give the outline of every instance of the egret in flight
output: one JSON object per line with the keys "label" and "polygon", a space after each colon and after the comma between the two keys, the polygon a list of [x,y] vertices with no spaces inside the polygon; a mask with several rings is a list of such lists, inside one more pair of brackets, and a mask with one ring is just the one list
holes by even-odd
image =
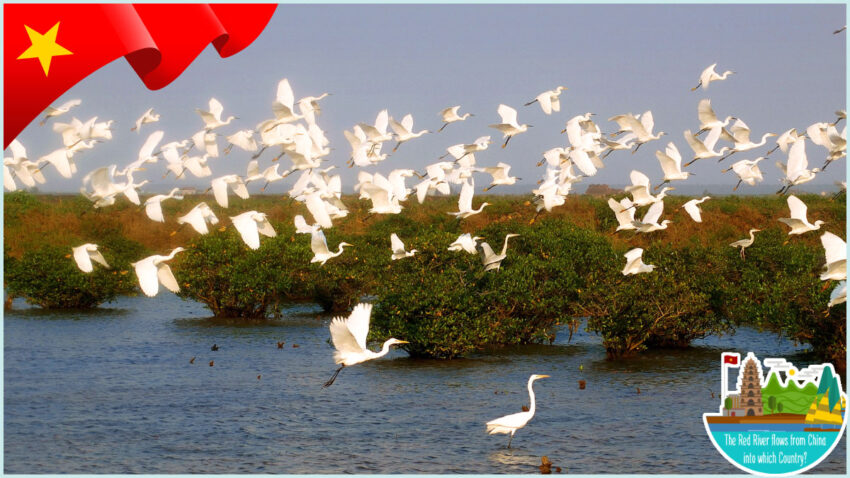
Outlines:
{"label": "egret in flight", "polygon": [[534,381],[544,378],[549,378],[549,375],[532,374],[528,381],[527,388],[529,393],[530,405],[528,411],[513,414],[501,417],[490,421],[486,423],[486,429],[487,433],[492,435],[498,433],[511,435],[507,446],[509,449],[513,437],[516,431],[521,428],[525,427],[534,415],[536,410],[536,406],[535,395],[532,386]]}
{"label": "egret in flight", "polygon": [[74,258],[77,265],[82,272],[88,273],[93,271],[93,266],[92,261],[98,262],[109,270],[110,267],[103,256],[98,250],[98,246],[95,244],[88,243],[77,247],[72,248]]}
{"label": "egret in flight", "polygon": [[459,115],[458,112],[460,105],[447,108],[441,111],[440,115],[444,123],[438,131],[439,133],[447,126],[451,123],[465,120],[469,117],[474,116],[474,115],[470,113],[466,113],[462,115]]}
{"label": "egret in flight", "polygon": [[410,342],[392,338],[384,342],[381,351],[373,352],[366,347],[366,343],[369,327],[372,304],[358,303],[348,318],[336,317],[332,320],[329,327],[333,344],[336,350],[334,354],[334,362],[341,365],[323,387],[330,386],[344,367],[353,365],[381,357],[387,354],[392,345],[405,344]]}
{"label": "egret in flight", "polygon": [[131,264],[134,268],[142,290],[147,296],[152,297],[158,293],[160,283],[168,289],[175,293],[179,292],[179,286],[170,268],[166,262],[174,258],[176,254],[185,250],[181,247],[176,247],[168,256],[158,255],[153,255]]}
{"label": "egret in flight", "polygon": [[560,110],[560,104],[559,97],[562,91],[568,89],[563,86],[559,86],[555,89],[546,91],[540,94],[533,100],[525,103],[525,107],[537,102],[539,104],[543,112],[547,115],[551,115],[552,111],[559,112]]}
{"label": "egret in flight", "polygon": [[825,222],[821,220],[816,220],[814,224],[809,223],[807,216],[807,207],[803,201],[793,195],[789,195],[787,201],[790,211],[790,218],[778,218],[779,221],[792,228],[788,233],[790,235],[796,235],[819,229]]}
{"label": "egret in flight", "polygon": [[715,72],[716,63],[708,67],[701,73],[699,82],[696,87],[691,88],[691,91],[694,91],[699,88],[707,89],[711,81],[718,81],[725,80],[728,75],[736,73],[730,70],[725,71],[722,75]]}

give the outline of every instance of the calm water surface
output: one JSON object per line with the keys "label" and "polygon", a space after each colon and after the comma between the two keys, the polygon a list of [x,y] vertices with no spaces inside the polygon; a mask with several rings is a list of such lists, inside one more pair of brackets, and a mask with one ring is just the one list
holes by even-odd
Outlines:
{"label": "calm water surface", "polygon": [[[449,361],[412,360],[399,350],[382,360],[345,369],[331,388],[320,387],[334,371],[327,322],[316,306],[293,307],[282,320],[268,324],[235,326],[209,322],[204,307],[162,292],[156,299],[123,298],[96,312],[74,313],[23,309],[5,313],[4,471],[8,473],[500,473],[535,473],[543,455],[570,473],[741,473],[716,452],[703,429],[701,413],[717,410],[720,351],[727,350],[785,357],[799,366],[809,363],[803,351],[774,335],[743,329],[735,335],[701,341],[687,351],[652,352],[629,361],[607,361],[598,336],[581,332],[568,344],[566,332],[553,345],[515,347],[465,359]],[[487,436],[484,422],[520,410],[528,401],[525,383],[532,372],[553,376],[535,383],[538,414],[515,437],[509,450],[506,435]],[[830,457],[813,470],[818,473],[845,474],[846,439],[842,441]],[[578,379],[587,381],[586,390],[578,390]]]}

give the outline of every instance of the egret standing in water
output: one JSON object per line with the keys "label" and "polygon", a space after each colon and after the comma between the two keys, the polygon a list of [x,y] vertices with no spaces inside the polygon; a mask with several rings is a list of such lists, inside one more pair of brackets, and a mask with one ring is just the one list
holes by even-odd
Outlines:
{"label": "egret standing in water", "polygon": [[490,434],[502,433],[503,434],[510,434],[510,436],[507,448],[509,448],[514,434],[519,429],[524,427],[534,415],[536,407],[535,396],[532,385],[535,380],[549,377],[549,375],[544,375],[532,374],[529,379],[527,385],[530,401],[530,406],[528,411],[513,414],[492,420],[486,423],[486,431]]}
{"label": "egret standing in water", "polygon": [[366,361],[382,357],[388,353],[390,346],[398,344],[405,344],[409,342],[391,338],[384,342],[381,351],[376,353],[366,348],[366,341],[368,333],[372,304],[358,303],[348,318],[336,317],[331,321],[330,328],[331,338],[335,348],[334,359],[336,363],[341,365],[323,387],[330,386],[344,367],[354,365]]}

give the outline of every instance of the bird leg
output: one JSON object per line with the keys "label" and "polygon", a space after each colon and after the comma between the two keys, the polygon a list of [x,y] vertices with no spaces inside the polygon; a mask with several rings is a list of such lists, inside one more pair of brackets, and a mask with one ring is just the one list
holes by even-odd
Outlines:
{"label": "bird leg", "polygon": [[538,99],[535,98],[535,99],[531,101],[524,104],[524,106],[528,106],[534,104],[536,102],[538,102]]}
{"label": "bird leg", "polygon": [[341,371],[345,366],[344,364],[338,368],[332,376],[323,386],[323,388],[329,387],[329,386],[333,384],[336,378]]}
{"label": "bird leg", "polygon": [[671,181],[666,180],[664,181],[653,188],[653,191],[655,191],[657,190],[665,184],[669,183]]}
{"label": "bird leg", "polygon": [[392,151],[392,152],[396,152],[399,147],[401,143],[402,142],[397,142]]}
{"label": "bird leg", "polygon": [[724,160],[736,152],[737,151],[733,151],[718,159],[718,163]]}
{"label": "bird leg", "polygon": [[510,449],[511,442],[513,437],[513,433],[511,433],[509,438],[509,442],[508,443],[507,448]]}
{"label": "bird leg", "polygon": [[637,143],[636,147],[635,148],[632,152],[633,155],[638,149],[639,149],[642,144],[645,144],[643,143]]}
{"label": "bird leg", "polygon": [[692,88],[691,87],[691,91],[695,91],[696,90],[701,86],[702,86],[702,82],[700,81],[697,86],[696,86]]}
{"label": "bird leg", "polygon": [[735,187],[733,188],[733,192],[736,191],[741,184],[742,182],[742,180],[739,180]]}
{"label": "bird leg", "polygon": [[503,150],[505,148],[512,137],[513,136],[508,136],[503,145],[502,146]]}
{"label": "bird leg", "polygon": [[225,147],[223,151],[225,155],[229,154],[229,153],[232,149],[233,148],[233,144],[232,143]]}
{"label": "bird leg", "polygon": [[445,122],[437,132],[439,133],[440,132],[447,126],[448,126],[449,123],[447,121],[446,124]]}
{"label": "bird leg", "polygon": [[778,149],[779,149],[779,144],[772,149],[766,153],[766,156],[770,155],[770,154]]}
{"label": "bird leg", "polygon": [[252,159],[256,159],[269,147],[267,146],[263,146],[256,154],[252,155]]}
{"label": "bird leg", "polygon": [[827,159],[823,166],[822,165],[821,171],[824,171],[827,166],[832,162],[830,159]]}
{"label": "bird leg", "polygon": [[740,250],[740,255],[743,261],[744,259],[745,261],[745,247],[741,247]]}
{"label": "bird leg", "polygon": [[682,167],[686,167],[695,162],[700,158],[694,158],[694,159],[684,164]]}
{"label": "bird leg", "polygon": [[699,136],[700,135],[706,131],[707,131],[707,128],[703,128],[701,129],[695,133],[695,136]]}

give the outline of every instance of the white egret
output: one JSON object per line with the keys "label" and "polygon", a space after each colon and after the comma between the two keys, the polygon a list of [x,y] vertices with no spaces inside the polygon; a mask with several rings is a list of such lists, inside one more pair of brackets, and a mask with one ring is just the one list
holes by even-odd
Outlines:
{"label": "white egret", "polygon": [[472,202],[474,194],[474,181],[472,177],[467,180],[465,180],[461,189],[458,202],[458,212],[447,212],[447,213],[455,216],[459,219],[468,217],[480,213],[490,203],[484,202],[482,203],[477,210],[472,208]]}
{"label": "white egret", "polygon": [[77,169],[76,165],[73,159],[73,152],[70,151],[63,147],[39,158],[36,162],[36,164],[41,165],[48,163],[53,165],[61,176],[65,178],[71,178],[76,173]]}
{"label": "white egret", "polygon": [[366,123],[358,123],[358,125],[366,135],[369,141],[373,143],[373,146],[392,139],[392,133],[388,133],[387,129],[389,125],[389,119],[388,110],[385,109],[380,111],[376,117],[375,124],[371,125]]}
{"label": "white egret", "polygon": [[391,246],[392,252],[391,259],[394,260],[402,259],[407,257],[411,257],[418,251],[415,249],[413,249],[409,252],[405,250],[405,246],[396,233],[391,233]]}
{"label": "white egret", "polygon": [[847,298],[847,291],[846,280],[841,280],[838,284],[833,290],[830,295],[830,299],[828,303],[828,308],[846,302]]}
{"label": "white egret", "polygon": [[279,82],[275,99],[272,105],[272,109],[276,119],[273,126],[277,124],[294,122],[303,117],[295,113],[294,108],[294,93],[286,77]]}
{"label": "white egret", "polygon": [[218,134],[203,129],[192,135],[191,139],[193,147],[198,149],[202,154],[206,154],[210,157],[218,157],[219,155],[218,146],[216,140]]}
{"label": "white egret", "polygon": [[739,181],[733,189],[734,192],[737,189],[743,181],[749,185],[754,186],[757,182],[761,182],[763,179],[762,173],[758,167],[758,163],[766,158],[764,157],[759,157],[753,160],[742,160],[735,163],[729,168],[721,171],[725,173],[732,169],[739,177]]}
{"label": "white egret", "polygon": [[750,138],[750,129],[741,119],[736,119],[736,121],[729,130],[734,142],[734,144],[727,154],[717,161],[721,161],[725,159],[736,152],[742,152],[751,150],[757,148],[766,144],[767,138],[777,136],[775,133],[764,133],[759,143],[753,142]]}
{"label": "white egret", "polygon": [[635,248],[628,251],[624,256],[626,259],[626,264],[622,272],[623,275],[635,275],[641,273],[645,273],[652,272],[656,266],[654,265],[648,265],[643,262],[642,257],[644,250],[641,248]]}
{"label": "white egret", "polygon": [[796,235],[819,229],[825,222],[821,220],[816,220],[814,224],[809,223],[807,217],[807,207],[803,201],[793,195],[789,195],[787,199],[787,203],[790,210],[790,218],[778,218],[779,221],[792,228],[788,233],[790,235]]}
{"label": "white egret", "polygon": [[562,91],[568,89],[563,86],[559,86],[555,89],[546,91],[540,94],[533,100],[523,105],[528,106],[536,102],[539,103],[542,110],[546,115],[550,115],[552,111],[559,112],[560,110],[560,104],[559,97]]}
{"label": "white egret", "polygon": [[149,108],[141,117],[136,120],[134,127],[132,127],[130,131],[137,131],[137,133],[140,133],[140,129],[142,125],[151,123],[156,122],[160,120],[160,115],[154,112],[154,108]]}
{"label": "white egret", "polygon": [[93,271],[93,266],[92,261],[94,261],[109,269],[111,268],[101,253],[98,249],[98,245],[90,243],[72,248],[73,256],[78,267],[83,272],[88,273]]}
{"label": "white egret", "polygon": [[179,292],[179,286],[169,266],[166,262],[174,258],[175,255],[185,249],[181,247],[176,247],[168,256],[158,255],[153,255],[131,264],[134,268],[142,290],[147,296],[152,297],[158,293],[160,283],[169,290],[175,293]]}
{"label": "white egret", "polygon": [[496,254],[488,243],[484,242],[480,243],[481,249],[480,253],[485,271],[494,270],[499,270],[501,263],[506,257],[508,241],[511,237],[519,236],[519,234],[507,234],[505,237],[503,247],[500,254]]}
{"label": "white egret", "polygon": [[147,163],[156,163],[159,159],[157,155],[154,151],[163,138],[164,133],[161,129],[153,132],[148,136],[140,149],[136,160],[132,162],[122,169],[115,172],[116,175],[125,176],[131,173],[144,170],[143,166]]}
{"label": "white egret", "polygon": [[725,71],[722,75],[715,72],[716,63],[708,67],[701,73],[699,82],[696,87],[691,88],[691,91],[694,91],[699,88],[707,89],[711,81],[718,81],[725,80],[728,75],[736,73],[730,70]]}
{"label": "white egret", "polygon": [[635,226],[636,232],[648,233],[666,229],[672,221],[668,220],[664,220],[659,224],[658,220],[663,212],[664,205],[663,201],[657,201],[651,205],[641,220],[635,220],[631,223]]}
{"label": "white egret", "polygon": [[81,104],[81,99],[75,99],[66,102],[61,105],[57,107],[49,106],[45,111],[45,117],[41,120],[39,124],[43,126],[49,119],[55,117],[59,116],[68,112],[73,108]]}
{"label": "white egret", "polygon": [[331,385],[344,367],[353,365],[382,357],[387,354],[392,345],[405,344],[409,342],[392,338],[385,341],[380,352],[373,352],[366,347],[372,304],[358,303],[348,318],[336,317],[332,320],[329,326],[332,341],[335,348],[334,362],[341,365],[329,380],[322,387],[327,387]]}
{"label": "white egret", "polygon": [[413,132],[413,119],[411,114],[406,114],[400,123],[395,120],[391,117],[389,119],[389,125],[395,133],[397,142],[392,151],[395,152],[403,142],[420,137],[425,134],[430,133],[430,131],[426,129],[418,132]]}
{"label": "white egret", "polygon": [[144,204],[147,216],[152,220],[158,222],[164,222],[164,218],[161,204],[164,200],[172,198],[178,200],[182,200],[183,196],[180,192],[180,188],[174,188],[167,194],[163,194],[155,195],[147,199]]}
{"label": "white egret", "polygon": [[783,186],[776,194],[783,194],[789,190],[792,186],[811,181],[820,170],[819,168],[808,169],[808,163],[805,148],[805,139],[800,139],[792,144],[789,150],[787,165],[779,161],[776,162],[777,167],[784,173]]}
{"label": "white egret", "polygon": [[237,146],[247,152],[254,152],[258,150],[258,145],[256,140],[253,136],[254,134],[254,130],[240,130],[233,134],[225,137],[229,144],[223,150],[225,154],[229,154],[233,147],[233,146]]}
{"label": "white egret", "polygon": [[230,115],[226,120],[222,120],[223,106],[216,98],[211,98],[209,101],[209,110],[196,109],[196,111],[201,117],[205,124],[205,129],[209,131],[229,124],[238,117]]}
{"label": "white egret", "polygon": [[258,249],[260,246],[259,234],[269,237],[274,237],[277,235],[267,218],[266,214],[251,210],[230,218],[234,226],[240,234],[243,240],[250,249]]}
{"label": "white egret", "polygon": [[199,178],[212,176],[212,172],[208,165],[209,154],[205,154],[202,156],[186,156],[182,158],[182,166],[183,168],[178,176],[179,177],[187,170],[195,176]]}
{"label": "white egret", "polygon": [[199,234],[207,234],[209,231],[207,225],[207,223],[214,225],[219,222],[212,210],[205,202],[202,202],[197,205],[185,215],[177,218],[178,224],[190,224]]}
{"label": "white egret", "polygon": [[821,241],[825,251],[825,260],[824,271],[820,276],[820,280],[834,280],[841,281],[846,280],[846,259],[847,253],[846,242],[834,234],[826,231],[821,237]]}
{"label": "white egret", "polygon": [[458,144],[450,146],[446,149],[447,153],[440,157],[439,160],[449,155],[453,156],[455,160],[459,160],[465,156],[473,153],[486,150],[492,142],[490,135],[486,136],[482,136],[478,138],[471,144]]}
{"label": "white egret", "polygon": [[311,263],[320,262],[322,266],[324,265],[327,260],[342,254],[344,246],[352,246],[351,244],[344,242],[339,243],[337,253],[331,253],[328,247],[326,238],[323,231],[320,228],[319,230],[312,232],[311,245],[311,249],[315,256],[311,259]]}
{"label": "white egret", "polygon": [[730,148],[726,146],[722,147],[718,152],[713,150],[723,131],[723,127],[715,127],[710,129],[704,141],[700,139],[689,130],[684,130],[683,135],[689,145],[694,152],[694,158],[683,166],[687,166],[700,159],[705,159],[718,157],[722,157]]}
{"label": "white egret", "polygon": [[331,93],[325,92],[317,97],[313,96],[307,96],[298,100],[298,105],[299,111],[310,127],[316,124],[316,116],[321,113],[321,108],[318,102],[326,97],[331,95]]}
{"label": "white egret", "polygon": [[736,247],[740,248],[740,255],[742,259],[745,259],[745,249],[753,244],[754,240],[754,234],[762,230],[754,228],[749,230],[749,239],[744,239],[736,241],[730,244],[731,247]]}
{"label": "white egret", "polygon": [[634,139],[636,146],[632,153],[635,153],[641,145],[652,140],[656,140],[667,134],[664,132],[652,133],[654,126],[654,119],[651,111],[646,111],[638,118],[630,113],[616,116],[609,118],[609,121],[613,121],[617,122],[622,131],[626,131],[630,132],[634,135]]}
{"label": "white egret", "polygon": [[694,222],[700,223],[702,222],[701,215],[701,210],[698,205],[711,198],[710,196],[706,196],[699,199],[693,199],[688,201],[681,206],[688,214]]}
{"label": "white egret", "polygon": [[234,174],[230,174],[215,178],[211,182],[211,187],[216,201],[222,208],[228,208],[228,186],[238,196],[243,199],[249,199],[249,193],[243,179],[238,175]]}
{"label": "white egret", "polygon": [[308,210],[313,217],[315,222],[322,228],[329,229],[333,227],[332,219],[330,216],[328,203],[323,200],[320,192],[314,191],[304,195],[304,202]]}
{"label": "white egret", "polygon": [[501,118],[501,123],[493,124],[488,126],[502,132],[504,138],[506,138],[502,148],[505,148],[510,140],[514,135],[522,133],[526,131],[530,125],[526,124],[520,125],[517,121],[517,112],[515,109],[501,103],[498,107],[497,111]]}
{"label": "white egret", "polygon": [[476,254],[477,241],[478,241],[484,238],[477,236],[473,236],[469,233],[464,233],[457,238],[448,248],[449,251],[459,251],[463,250],[470,254]]}
{"label": "white egret", "polygon": [[624,188],[624,191],[632,194],[632,201],[635,206],[643,206],[662,201],[668,191],[676,189],[673,187],[664,187],[657,195],[653,196],[650,192],[650,185],[649,178],[641,172],[633,169],[630,174],[631,185]]}
{"label": "white egret", "polygon": [[695,135],[699,135],[703,132],[716,127],[726,127],[730,121],[735,118],[731,115],[726,117],[723,121],[719,120],[711,106],[710,99],[703,99],[698,104],[698,118],[700,122],[700,128]]}
{"label": "white egret", "polygon": [[682,158],[677,148],[673,142],[669,142],[664,152],[658,151],[655,154],[664,173],[664,180],[653,189],[657,189],[665,184],[675,180],[686,180],[692,173],[686,171],[682,172]]}
{"label": "white egret", "polygon": [[483,190],[485,192],[498,185],[514,185],[519,178],[508,175],[512,165],[502,162],[500,162],[494,167],[473,168],[476,171],[484,172],[492,176],[491,184]]}
{"label": "white egret", "polygon": [[444,123],[438,131],[439,133],[447,126],[451,123],[465,120],[469,117],[474,116],[474,115],[470,113],[466,113],[462,115],[458,115],[458,110],[462,106],[458,105],[451,107],[447,108],[441,111],[440,115]]}
{"label": "white egret", "polygon": [[805,133],[802,135],[798,134],[796,128],[791,128],[778,136],[776,140],[776,146],[766,153],[766,156],[769,155],[777,149],[780,149],[782,152],[787,154],[789,146],[801,138],[805,137]]}
{"label": "white egret", "polygon": [[618,226],[615,232],[622,230],[633,230],[637,228],[633,225],[635,212],[636,210],[631,200],[627,197],[618,202],[612,198],[608,198],[608,204],[614,213],[618,222]]}
{"label": "white egret", "polygon": [[534,415],[536,410],[536,406],[535,395],[532,386],[533,382],[539,379],[548,378],[549,375],[534,374],[529,377],[527,387],[529,394],[530,405],[528,411],[512,414],[492,420],[486,423],[486,430],[488,434],[510,434],[509,442],[507,446],[509,449],[513,437],[516,431],[526,426]]}

